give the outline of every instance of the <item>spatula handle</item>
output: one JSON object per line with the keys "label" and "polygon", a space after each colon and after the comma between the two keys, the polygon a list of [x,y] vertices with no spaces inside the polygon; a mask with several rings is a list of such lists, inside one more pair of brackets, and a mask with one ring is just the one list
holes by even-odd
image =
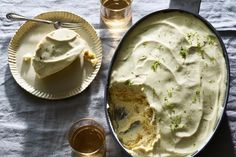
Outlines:
{"label": "spatula handle", "polygon": [[171,0],[169,6],[170,9],[180,9],[185,10],[196,14],[200,14],[199,13],[200,8],[201,0]]}

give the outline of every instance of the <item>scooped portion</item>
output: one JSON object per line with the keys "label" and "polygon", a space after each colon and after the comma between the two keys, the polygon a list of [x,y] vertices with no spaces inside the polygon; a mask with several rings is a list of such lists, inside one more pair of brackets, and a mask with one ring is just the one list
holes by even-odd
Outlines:
{"label": "scooped portion", "polygon": [[111,107],[109,112],[111,113],[114,118],[114,124],[119,138],[122,142],[127,148],[145,151],[151,151],[154,145],[159,139],[159,133],[157,128],[159,127],[157,122],[155,110],[151,108],[146,98],[147,96],[141,91],[144,89],[139,86],[128,86],[129,82],[125,82],[121,83],[117,83],[112,86],[110,90],[111,96],[110,94],[111,101],[116,103],[111,103]]}
{"label": "scooped portion", "polygon": [[84,55],[84,52],[92,54],[94,60],[96,58],[95,54],[91,52],[89,47],[85,40],[81,38],[79,34],[72,30],[71,30],[63,28],[62,29],[58,29],[52,32],[51,32],[42,39],[39,44],[33,57],[33,66],[36,73],[39,78],[44,78],[58,72],[62,70],[72,63],[74,61],[81,55]]}
{"label": "scooped portion", "polygon": [[215,35],[203,22],[191,15],[184,13],[174,12],[152,16],[142,23],[136,26],[129,36],[124,39],[115,60],[112,68],[109,86],[109,114],[115,133],[122,144],[131,155],[135,157],[180,157],[191,156],[202,148],[212,135],[219,120],[222,114],[225,94],[227,73],[225,61],[220,43]]}

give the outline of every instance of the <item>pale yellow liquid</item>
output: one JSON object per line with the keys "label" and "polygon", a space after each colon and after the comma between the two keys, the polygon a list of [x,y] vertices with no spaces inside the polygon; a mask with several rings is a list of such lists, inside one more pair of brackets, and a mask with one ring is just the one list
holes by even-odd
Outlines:
{"label": "pale yellow liquid", "polygon": [[[104,142],[105,138],[103,133],[100,129],[95,126],[91,125],[87,125],[89,126],[84,126],[75,130],[73,134],[70,139],[70,143],[73,149],[80,153],[78,153],[78,155],[80,157],[88,156],[99,157],[104,157],[105,153],[105,149]],[[81,155],[82,154],[84,155]]]}
{"label": "pale yellow liquid", "polygon": [[107,26],[114,27],[126,26],[131,20],[131,0],[102,0],[101,13],[101,17],[104,22]]}

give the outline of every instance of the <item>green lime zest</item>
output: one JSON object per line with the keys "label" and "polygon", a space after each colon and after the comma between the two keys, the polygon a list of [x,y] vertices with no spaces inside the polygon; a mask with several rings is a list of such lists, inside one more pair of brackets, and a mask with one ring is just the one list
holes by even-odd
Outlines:
{"label": "green lime zest", "polygon": [[160,64],[160,62],[159,61],[155,61],[152,65],[151,67],[154,72],[155,72]]}

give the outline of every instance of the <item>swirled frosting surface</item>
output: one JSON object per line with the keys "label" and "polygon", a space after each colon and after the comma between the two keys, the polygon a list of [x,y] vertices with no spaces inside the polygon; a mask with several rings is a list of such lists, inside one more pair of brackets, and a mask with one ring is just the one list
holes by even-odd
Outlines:
{"label": "swirled frosting surface", "polygon": [[189,156],[202,148],[212,135],[216,125],[222,112],[226,86],[226,65],[221,46],[217,38],[205,24],[195,17],[186,13],[173,12],[161,13],[149,17],[137,25],[123,42],[113,65],[109,87],[109,113],[113,127],[120,141],[131,155],[139,157],[167,157]]}

